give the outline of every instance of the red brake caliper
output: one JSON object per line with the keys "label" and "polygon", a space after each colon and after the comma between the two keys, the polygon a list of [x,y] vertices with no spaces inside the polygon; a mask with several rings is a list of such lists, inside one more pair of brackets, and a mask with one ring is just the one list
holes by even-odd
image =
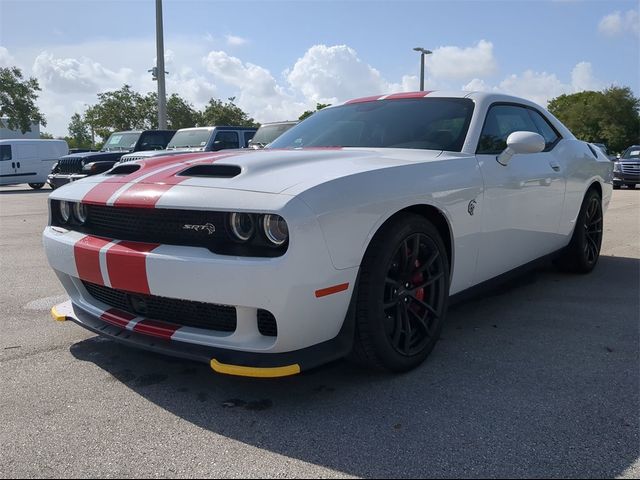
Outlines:
{"label": "red brake caliper", "polygon": [[[424,276],[422,272],[418,272],[413,275],[411,282],[415,285],[422,284],[424,281]],[[419,288],[416,292],[416,298],[421,301],[424,301],[425,295],[424,288]],[[419,260],[415,260],[415,267],[417,270],[420,266]]]}

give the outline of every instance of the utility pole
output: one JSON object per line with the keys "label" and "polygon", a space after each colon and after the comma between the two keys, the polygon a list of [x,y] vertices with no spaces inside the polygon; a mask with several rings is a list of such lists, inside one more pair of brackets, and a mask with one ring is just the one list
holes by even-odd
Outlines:
{"label": "utility pole", "polygon": [[420,79],[420,91],[424,91],[424,80],[425,60],[425,55],[432,54],[432,52],[423,48],[419,47],[415,47],[413,50],[421,53]]}
{"label": "utility pole", "polygon": [[165,80],[165,62],[164,55],[163,32],[162,0],[156,0],[156,33],[157,61],[155,71],[157,77],[158,87],[158,129],[167,129],[166,95]]}

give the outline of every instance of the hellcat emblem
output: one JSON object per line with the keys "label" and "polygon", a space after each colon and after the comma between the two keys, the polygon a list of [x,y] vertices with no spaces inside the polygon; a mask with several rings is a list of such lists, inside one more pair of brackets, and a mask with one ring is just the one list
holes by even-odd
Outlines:
{"label": "hellcat emblem", "polygon": [[474,213],[477,203],[475,199],[471,201],[468,206],[468,212],[470,215],[474,215]]}
{"label": "hellcat emblem", "polygon": [[203,224],[205,225],[187,224],[183,225],[182,229],[187,230],[192,230],[200,232],[201,231],[205,231],[210,235],[212,235],[216,230],[215,225],[214,225],[210,223]]}

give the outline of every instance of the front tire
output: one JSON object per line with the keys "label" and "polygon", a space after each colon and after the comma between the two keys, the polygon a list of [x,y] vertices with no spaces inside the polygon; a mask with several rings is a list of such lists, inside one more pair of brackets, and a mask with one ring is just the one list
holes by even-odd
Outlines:
{"label": "front tire", "polygon": [[415,368],[425,360],[436,344],[445,320],[449,294],[449,265],[447,252],[440,234],[433,224],[420,216],[412,214],[401,214],[384,225],[371,242],[363,260],[357,292],[356,315],[356,336],[354,344],[354,356],[357,361],[369,367],[396,372],[406,371]]}
{"label": "front tire", "polygon": [[30,183],[28,184],[32,189],[37,190],[41,189],[45,184],[43,183]]}
{"label": "front tire", "polygon": [[557,265],[563,270],[568,272],[585,274],[591,272],[597,263],[600,253],[603,233],[603,221],[602,204],[600,195],[595,189],[591,189],[586,194],[581,207],[571,241],[557,261]]}

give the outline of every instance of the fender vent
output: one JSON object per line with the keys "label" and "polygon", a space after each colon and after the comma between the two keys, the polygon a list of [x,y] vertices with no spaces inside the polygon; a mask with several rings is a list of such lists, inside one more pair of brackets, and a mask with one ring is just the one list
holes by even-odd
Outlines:
{"label": "fender vent", "polygon": [[106,174],[111,175],[125,175],[130,174],[138,170],[141,166],[138,164],[125,164],[123,165],[119,165],[106,172]]}
{"label": "fender vent", "polygon": [[210,164],[208,165],[197,165],[186,169],[178,174],[180,176],[200,177],[223,178],[231,178],[241,174],[241,167],[234,165],[220,165]]}

